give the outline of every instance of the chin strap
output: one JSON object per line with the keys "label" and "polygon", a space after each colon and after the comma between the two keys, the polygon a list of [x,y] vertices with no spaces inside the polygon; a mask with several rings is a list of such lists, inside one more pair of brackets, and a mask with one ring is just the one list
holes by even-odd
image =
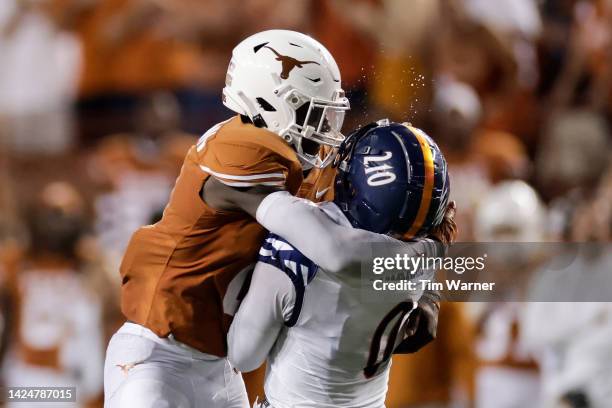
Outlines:
{"label": "chin strap", "polygon": [[240,116],[242,123],[248,124],[252,124],[257,127],[260,128],[267,128],[267,124],[263,118],[260,114],[255,115],[252,119],[248,116],[243,114],[240,114]]}
{"label": "chin strap", "polygon": [[267,124],[261,115],[262,114],[257,114],[252,118],[252,122],[256,127],[261,128],[266,128],[268,127]]}

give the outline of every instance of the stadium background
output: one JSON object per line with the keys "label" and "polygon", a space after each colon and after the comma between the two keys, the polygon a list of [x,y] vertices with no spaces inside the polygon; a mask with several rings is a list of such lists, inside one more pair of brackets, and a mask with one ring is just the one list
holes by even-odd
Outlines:
{"label": "stadium background", "polygon": [[[501,222],[511,214],[518,226],[535,225],[522,240],[610,241],[612,182],[610,122],[612,111],[612,2],[604,0],[297,0],[1,0],[0,5],[0,269],[3,385],[52,385],[68,381],[77,384],[82,405],[101,406],[103,347],[122,320],[117,304],[119,277],[116,269],[132,230],[158,219],[186,150],[205,129],[230,115],[219,99],[232,47],[249,34],[269,28],[288,28],[311,34],[329,48],[341,68],[343,83],[353,106],[343,130],[385,117],[422,127],[438,142],[448,158],[461,241],[481,240],[482,223]],[[482,387],[495,394],[501,391],[481,377],[484,369],[494,366],[520,370],[521,378],[534,378],[524,389],[541,392],[539,359],[518,353],[487,358],[486,341],[507,343],[510,351],[519,340],[521,328],[513,305],[477,305],[445,303],[440,316],[439,338],[420,353],[394,360],[388,407],[498,406],[481,402]],[[499,220],[477,217],[478,209],[497,188],[521,179],[538,192],[542,205],[523,218],[510,207],[499,213]],[[252,392],[260,387],[261,376],[247,376]],[[609,314],[607,304],[599,304],[599,313]],[[489,325],[507,328],[487,332]],[[596,330],[600,321],[582,330]]]}

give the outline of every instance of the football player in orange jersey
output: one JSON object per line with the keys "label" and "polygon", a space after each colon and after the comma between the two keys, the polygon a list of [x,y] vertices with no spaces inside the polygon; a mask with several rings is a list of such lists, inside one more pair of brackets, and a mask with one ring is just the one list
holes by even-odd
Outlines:
{"label": "football player in orange jersey", "polygon": [[[321,44],[306,35],[286,30],[270,30],[248,37],[234,49],[223,92],[223,103],[239,115],[213,127],[189,150],[162,219],[154,225],[142,227],[134,233],[122,261],[122,310],[128,321],[113,337],[108,347],[105,368],[105,398],[107,407],[179,406],[232,407],[248,406],[242,377],[228,364],[226,337],[232,318],[241,298],[266,229],[283,236],[317,264],[331,272],[341,270],[347,262],[354,262],[369,244],[369,235],[334,223],[324,212],[293,196],[303,186],[302,194],[320,198],[327,195],[333,179],[324,173],[334,158],[335,149],[345,139],[339,131],[349,104],[341,88],[339,70],[332,56]],[[313,170],[315,182],[302,186],[304,170]],[[278,214],[292,214],[280,219]]]}

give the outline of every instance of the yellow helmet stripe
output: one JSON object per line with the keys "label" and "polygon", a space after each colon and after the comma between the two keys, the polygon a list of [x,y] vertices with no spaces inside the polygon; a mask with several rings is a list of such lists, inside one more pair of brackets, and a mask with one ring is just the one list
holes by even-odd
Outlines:
{"label": "yellow helmet stripe", "polygon": [[434,164],[431,149],[426,137],[420,129],[405,125],[415,135],[420,145],[423,154],[425,181],[418,212],[413,224],[406,234],[407,236],[412,237],[417,233],[423,224],[427,216],[430,207],[434,184]]}

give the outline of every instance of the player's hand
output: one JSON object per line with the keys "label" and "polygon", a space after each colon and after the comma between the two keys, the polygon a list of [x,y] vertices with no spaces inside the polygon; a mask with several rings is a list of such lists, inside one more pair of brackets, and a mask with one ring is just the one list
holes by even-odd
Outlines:
{"label": "player's hand", "polygon": [[440,309],[439,296],[438,292],[429,291],[424,293],[422,298],[418,301],[418,306],[411,314],[405,328],[404,335],[404,339],[393,352],[397,354],[404,354],[415,353],[436,338],[439,311]]}
{"label": "player's hand", "polygon": [[445,214],[441,223],[430,231],[429,236],[434,238],[446,245],[449,245],[455,242],[458,231],[457,226],[454,220],[456,212],[456,205],[455,201],[450,201],[447,206]]}

